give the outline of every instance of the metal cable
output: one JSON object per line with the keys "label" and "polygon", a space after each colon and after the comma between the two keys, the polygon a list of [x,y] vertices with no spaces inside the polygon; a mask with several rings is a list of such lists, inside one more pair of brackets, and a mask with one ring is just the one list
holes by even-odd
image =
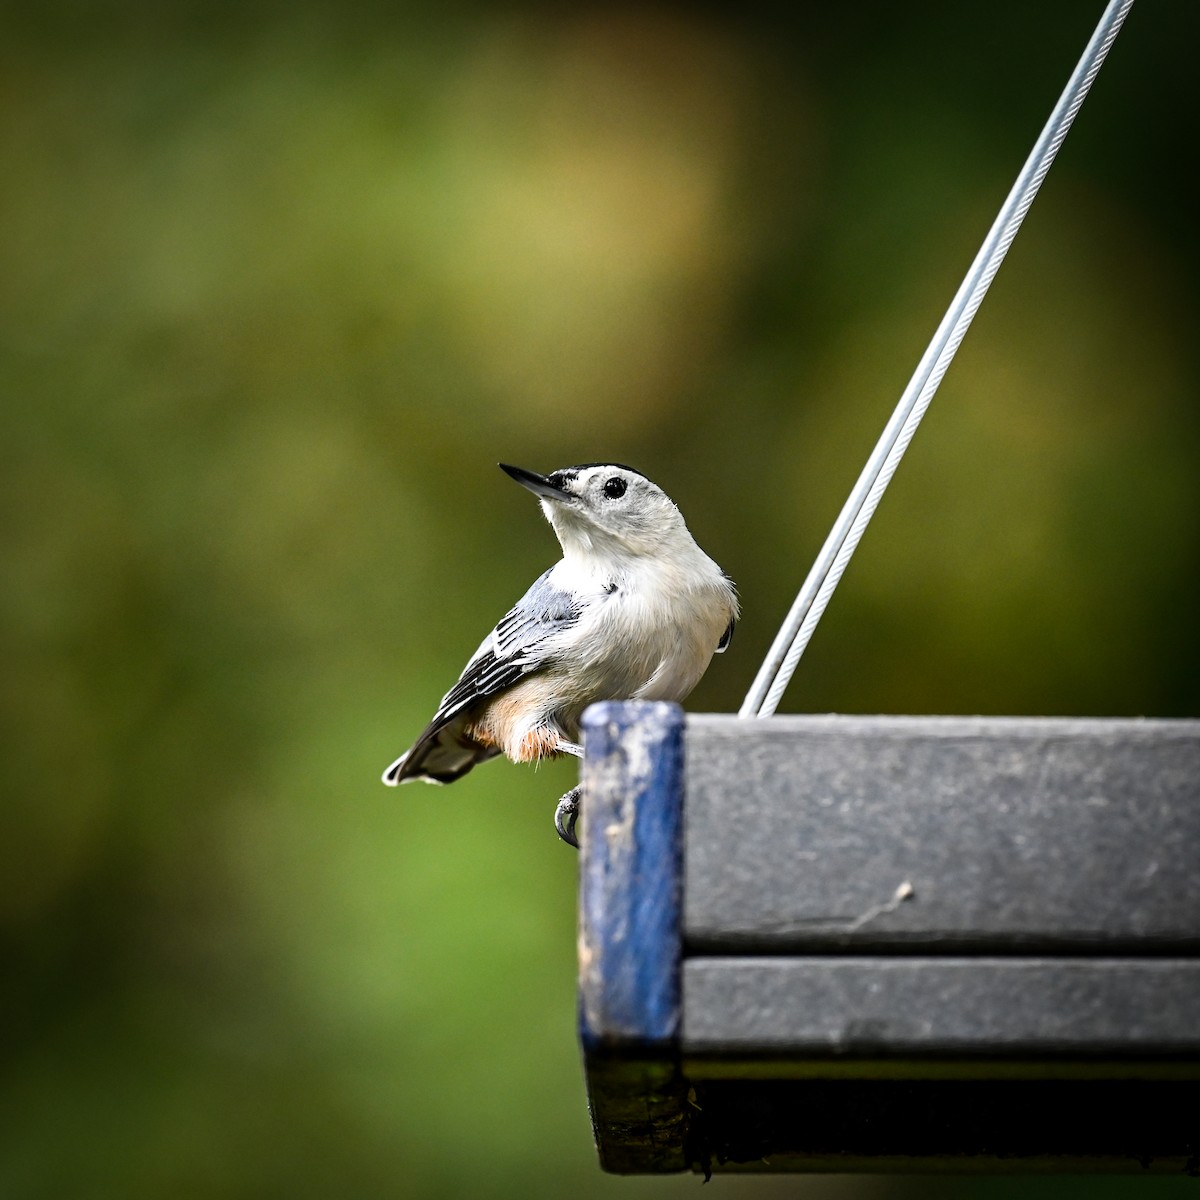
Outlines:
{"label": "metal cable", "polygon": [[841,511],[769,651],[738,713],[742,717],[773,715],[824,610],[1029,209],[1134,0],[1111,0],[1075,69],[889,421]]}

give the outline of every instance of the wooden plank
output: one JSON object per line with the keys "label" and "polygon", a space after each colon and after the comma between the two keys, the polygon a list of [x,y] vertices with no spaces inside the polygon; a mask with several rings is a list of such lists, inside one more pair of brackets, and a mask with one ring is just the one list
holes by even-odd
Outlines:
{"label": "wooden plank", "polygon": [[747,952],[1144,953],[1200,953],[1200,721],[1164,720],[818,716],[746,721],[724,716],[692,716],[687,725],[684,937],[690,952]]}
{"label": "wooden plank", "polygon": [[582,1032],[589,1044],[656,1043],[672,1040],[678,1032],[681,946],[682,870],[681,816],[683,716],[678,706],[646,702],[592,705],[584,717],[585,756],[582,779],[579,963]]}
{"label": "wooden plank", "polygon": [[903,1062],[906,1076],[939,1075],[946,1060],[967,1060],[986,1078],[988,1060],[1024,1063],[1030,1076],[1040,1073],[1036,1064],[1055,1063],[1058,1075],[1069,1074],[1068,1061],[1078,1063],[1082,1075],[1096,1077],[1098,1063],[1139,1063],[1151,1077],[1164,1062],[1174,1074],[1186,1059],[1192,1076],[1200,1079],[1200,959],[862,957],[832,956],[819,958],[691,958],[684,964],[682,1050],[692,1075],[703,1074],[710,1060],[724,1076],[748,1062],[767,1059],[778,1067],[801,1062],[835,1076],[843,1064]]}
{"label": "wooden plank", "polygon": [[584,1052],[591,1115],[601,1167],[616,1174],[686,1170],[687,1087],[678,1066],[682,940],[682,813],[683,713],[677,706],[661,703],[607,703],[589,707],[583,719],[585,754],[582,771],[579,956],[580,1037]]}

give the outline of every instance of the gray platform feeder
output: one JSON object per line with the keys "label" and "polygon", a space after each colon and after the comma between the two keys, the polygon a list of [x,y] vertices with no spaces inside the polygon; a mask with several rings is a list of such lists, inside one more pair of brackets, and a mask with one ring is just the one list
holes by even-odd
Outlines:
{"label": "gray platform feeder", "polygon": [[606,703],[585,715],[580,922],[580,1021],[589,1099],[601,1165],[619,1173],[740,1170],[881,1172],[934,1170],[1200,1172],[1200,721],[1171,720],[890,717],[687,717],[673,704]]}

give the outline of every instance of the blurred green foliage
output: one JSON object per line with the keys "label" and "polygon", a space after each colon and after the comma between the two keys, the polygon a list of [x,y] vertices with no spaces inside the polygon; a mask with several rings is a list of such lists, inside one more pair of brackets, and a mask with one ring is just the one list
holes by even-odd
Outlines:
{"label": "blurred green foliage", "polygon": [[[500,458],[541,470],[601,458],[636,463],[677,498],[699,540],[741,585],[745,615],[733,653],[717,662],[690,707],[735,709],[793,593],[1098,16],[1099,3],[960,5],[568,7],[188,3],[76,2],[0,7],[0,637],[2,680],[0,1195],[10,1198],[675,1194],[695,1181],[614,1181],[595,1169],[574,1038],[574,856],[556,842],[549,817],[574,768],[489,765],[449,791],[382,789],[378,772],[412,739],[483,633],[557,551],[531,500],[493,468]],[[1197,715],[1200,470],[1195,213],[1179,157],[1196,115],[1189,79],[1197,10],[1145,4],[1134,13],[799,672],[787,703],[800,710]],[[725,1194],[879,1197],[1010,1194],[1005,1182],[719,1181]],[[1141,1180],[1085,1186],[1091,1196],[1175,1195]],[[1058,1195],[1067,1183],[1043,1180],[1022,1195]]]}

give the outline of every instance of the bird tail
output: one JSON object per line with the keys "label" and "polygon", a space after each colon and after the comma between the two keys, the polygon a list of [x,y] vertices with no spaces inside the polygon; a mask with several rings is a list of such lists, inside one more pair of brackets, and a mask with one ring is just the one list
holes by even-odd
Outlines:
{"label": "bird tail", "polygon": [[406,753],[389,765],[382,775],[384,785],[394,786],[417,779],[427,782],[443,784],[453,782],[471,770],[476,764],[496,756],[500,752],[495,748],[484,745],[466,736],[461,724],[453,723],[429,728]]}
{"label": "bird tail", "polygon": [[382,782],[388,786],[396,786],[401,782],[407,781],[402,772],[405,763],[411,753],[406,751],[385,770],[382,776]]}

